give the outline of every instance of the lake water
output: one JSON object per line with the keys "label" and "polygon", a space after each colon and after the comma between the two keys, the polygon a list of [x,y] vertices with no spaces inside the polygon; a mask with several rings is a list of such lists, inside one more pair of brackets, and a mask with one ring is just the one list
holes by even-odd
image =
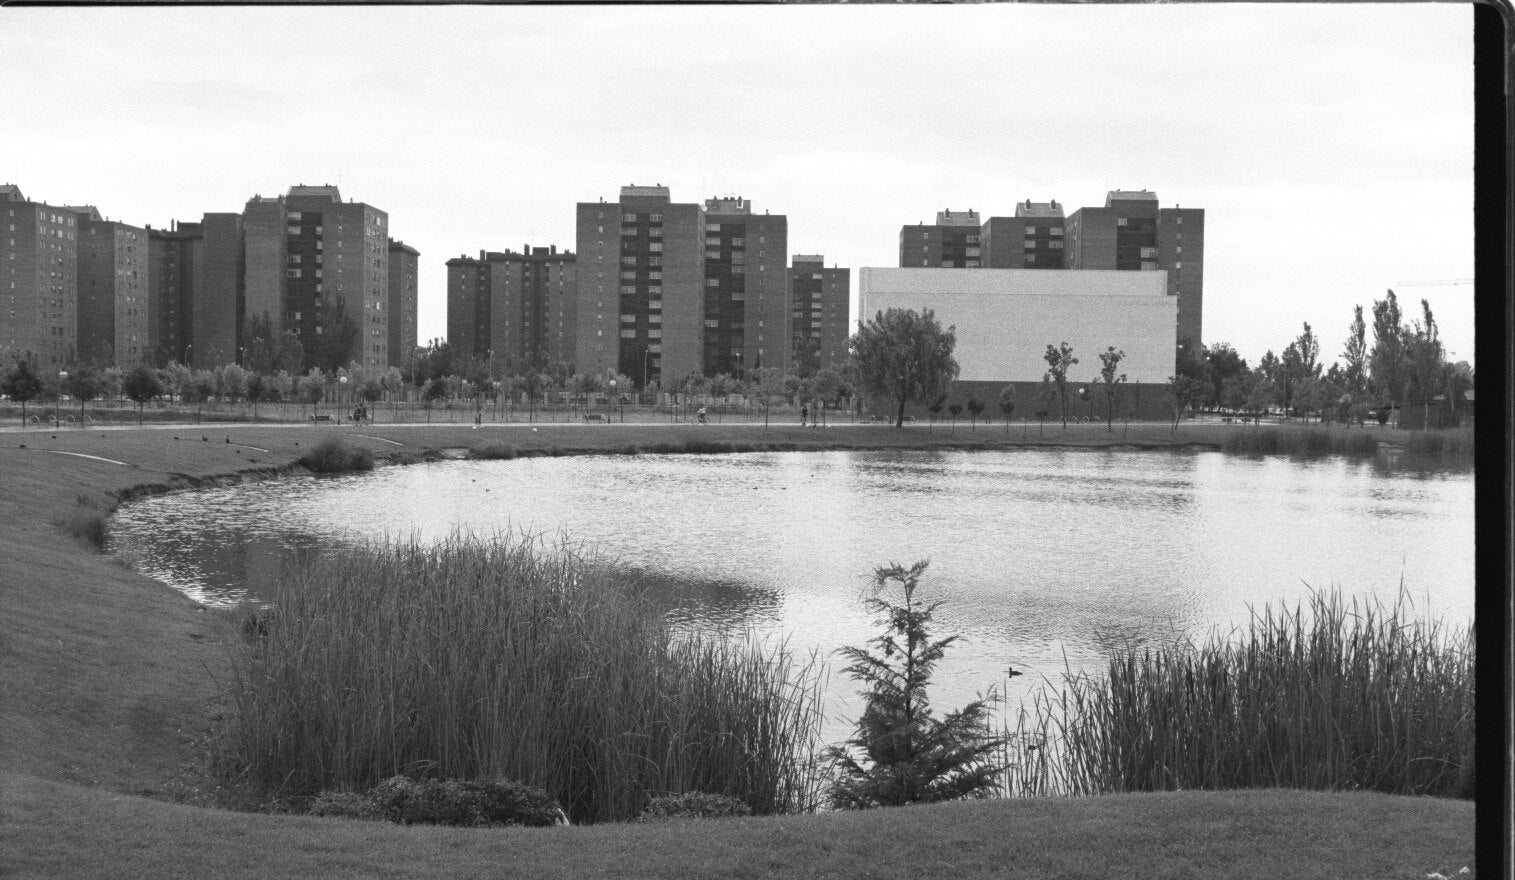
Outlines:
{"label": "lake water", "polygon": [[[942,667],[932,702],[946,709],[1003,680],[1007,666],[1028,673],[1009,691],[1012,701],[1041,679],[1096,659],[1116,641],[1195,637],[1246,621],[1250,605],[1302,601],[1314,586],[1394,601],[1403,586],[1420,609],[1456,624],[1472,620],[1474,597],[1474,487],[1471,473],[1405,473],[1345,460],[1252,459],[1211,452],[1062,450],[998,452],[860,452],[543,458],[425,464],[333,478],[302,477],[149,498],[124,506],[112,521],[113,548],[136,553],[141,569],[210,604],[236,602],[277,577],[288,549],[350,538],[511,531],[592,545],[608,556],[684,577],[703,586],[670,613],[681,624],[710,630],[745,625],[827,658],[840,645],[860,645],[877,631],[861,604],[876,565],[929,558],[921,594],[944,602],[936,617],[939,634],[961,634]],[[833,672],[827,707],[835,718],[856,716],[855,686]]]}

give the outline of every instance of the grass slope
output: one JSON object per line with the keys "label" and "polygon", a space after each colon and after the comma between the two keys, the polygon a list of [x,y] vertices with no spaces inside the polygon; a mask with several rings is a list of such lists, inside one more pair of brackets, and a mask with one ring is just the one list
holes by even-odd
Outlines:
{"label": "grass slope", "polygon": [[[1472,861],[1472,805],[1466,802],[1343,794],[1268,792],[1190,793],[1074,800],[1003,801],[884,812],[654,827],[610,826],[529,833],[406,828],[209,810],[165,800],[195,801],[204,780],[195,775],[196,742],[222,710],[229,630],[224,619],[70,538],[60,528],[81,495],[128,495],[142,487],[186,486],[240,473],[275,473],[336,432],[378,457],[409,459],[501,441],[526,454],[610,453],[693,441],[793,448],[991,448],[1021,446],[1020,431],[863,427],[659,426],[499,426],[476,431],[464,425],[333,428],[208,425],[116,430],[0,432],[0,765],[0,875],[21,877],[410,877],[415,876],[898,877],[923,875],[1073,877],[1422,877],[1432,870],[1449,873]],[[1029,432],[1027,445],[1219,446],[1227,427],[1134,425],[1127,436],[1091,425]]]}

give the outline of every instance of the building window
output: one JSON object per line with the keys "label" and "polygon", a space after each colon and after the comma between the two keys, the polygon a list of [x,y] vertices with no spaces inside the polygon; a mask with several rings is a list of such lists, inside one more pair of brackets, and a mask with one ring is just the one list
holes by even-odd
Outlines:
{"label": "building window", "polygon": [[623,213],[623,222],[628,223],[635,223],[637,218],[636,214],[632,213]]}

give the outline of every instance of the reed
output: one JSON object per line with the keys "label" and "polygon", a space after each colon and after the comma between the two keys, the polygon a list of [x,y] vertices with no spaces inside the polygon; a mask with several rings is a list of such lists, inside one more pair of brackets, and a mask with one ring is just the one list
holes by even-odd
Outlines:
{"label": "reed", "polygon": [[1305,456],[1338,455],[1352,457],[1371,458],[1378,452],[1378,439],[1366,430],[1334,430],[1322,427],[1257,427],[1253,428],[1240,428],[1230,431],[1222,442],[1222,450],[1227,453],[1257,455],[1272,455],[1277,454]]}
{"label": "reed", "polygon": [[1313,594],[1307,607],[1255,613],[1238,638],[1213,635],[1203,644],[1112,651],[1101,674],[1068,673],[1058,696],[1037,693],[1030,711],[1022,711],[1012,734],[1007,795],[1274,787],[1339,790],[1363,789],[1398,794],[1472,798],[1474,782],[1474,640],[1471,626],[1447,633],[1439,622],[1411,617],[1403,594],[1393,607],[1354,599],[1349,606],[1335,591]]}
{"label": "reed", "polygon": [[1435,459],[1459,459],[1471,462],[1474,455],[1474,431],[1470,428],[1412,431],[1405,436],[1403,452],[1408,456]]}
{"label": "reed", "polygon": [[517,457],[518,453],[513,445],[497,442],[493,442],[480,447],[474,447],[471,451],[472,457],[476,459],[493,460],[510,460]]}
{"label": "reed", "polygon": [[642,579],[571,550],[548,550],[526,539],[454,536],[436,545],[407,542],[332,549],[290,571],[267,598],[279,610],[233,653],[234,714],[221,743],[224,771],[267,796],[298,797],[326,789],[360,791],[396,774],[435,778],[509,778],[545,790],[558,800],[576,823],[636,819],[653,796],[692,791],[739,797],[756,815],[812,810],[818,790],[813,759],[820,728],[818,676],[781,646],[677,635],[658,612]]}

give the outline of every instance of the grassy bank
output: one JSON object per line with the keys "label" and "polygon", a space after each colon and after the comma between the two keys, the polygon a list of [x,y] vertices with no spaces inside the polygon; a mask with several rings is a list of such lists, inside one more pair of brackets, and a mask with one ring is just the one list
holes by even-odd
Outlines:
{"label": "grassy bank", "polygon": [[74,509],[81,494],[115,497],[222,481],[236,475],[275,475],[334,433],[382,460],[427,460],[497,441],[525,454],[613,454],[663,443],[793,444],[795,449],[1011,448],[1021,446],[1218,447],[1230,425],[1136,426],[1110,434],[1100,425],[1029,431],[924,429],[709,426],[509,426],[472,431],[467,425],[344,428],[183,425],[168,429],[0,432],[0,804],[0,873],[15,877],[513,877],[913,877],[947,870],[955,877],[1422,877],[1472,864],[1473,812],[1470,802],[1367,794],[1280,791],[1202,792],[961,804],[863,814],[760,818],[662,826],[610,825],[536,832],[419,828],[200,809],[213,783],[199,761],[217,717],[228,717],[233,648],[241,637],[227,619],[85,547],[54,524]]}
{"label": "grassy bank", "polygon": [[818,679],[777,647],[676,636],[643,591],[655,588],[600,562],[515,539],[456,536],[438,545],[363,545],[327,551],[279,580],[269,599],[274,610],[243,627],[251,636],[237,649],[230,682],[235,707],[223,743],[223,767],[264,796],[301,797],[326,789],[361,791],[402,772],[440,778],[510,778],[548,791],[579,823],[634,820],[653,796],[695,791],[740,797],[756,815],[812,809],[816,785],[810,767],[820,724]]}

